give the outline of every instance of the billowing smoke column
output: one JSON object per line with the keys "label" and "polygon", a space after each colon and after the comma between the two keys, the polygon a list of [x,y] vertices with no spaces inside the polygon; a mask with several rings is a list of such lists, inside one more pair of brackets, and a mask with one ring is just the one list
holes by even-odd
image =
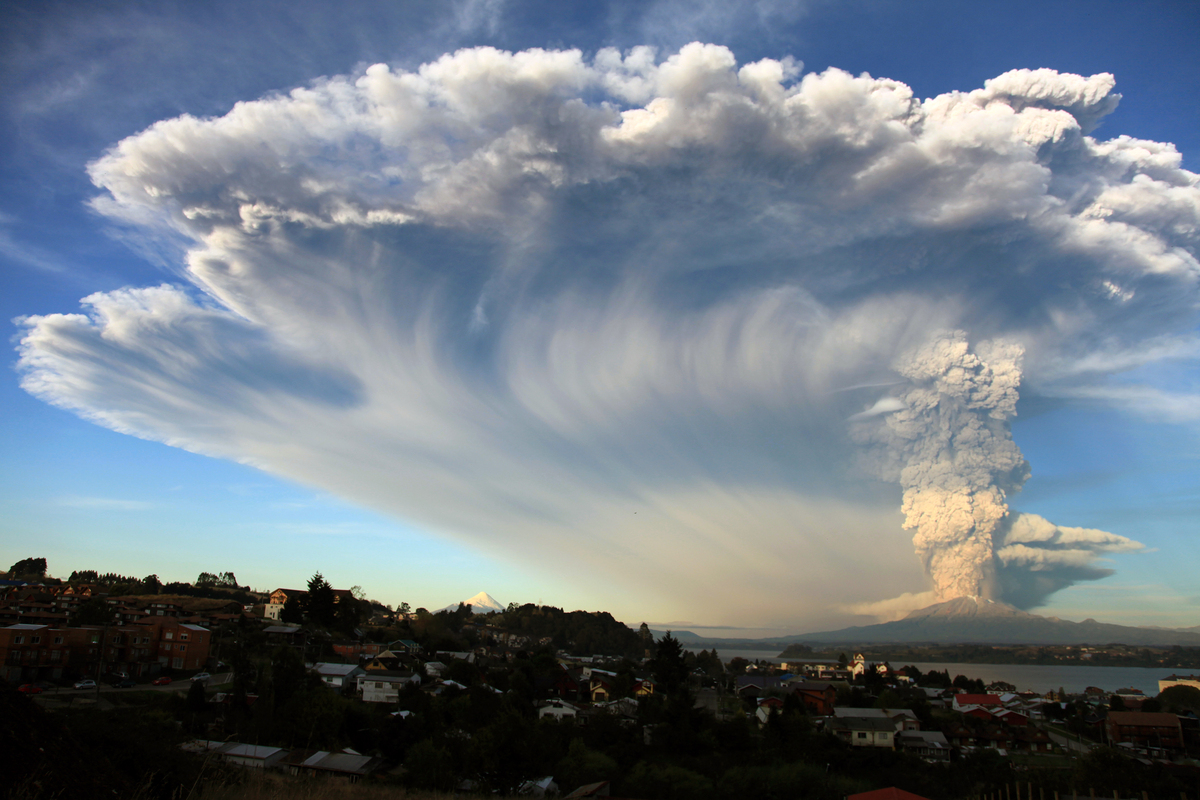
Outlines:
{"label": "billowing smoke column", "polygon": [[1029,474],[1028,465],[1010,436],[1009,421],[1016,413],[1023,352],[1021,345],[991,341],[978,344],[972,352],[964,332],[957,331],[940,336],[904,357],[894,366],[910,385],[895,398],[904,406],[892,412],[852,421],[852,436],[870,449],[865,466],[884,480],[898,482],[903,488],[902,512],[906,515],[905,528],[915,529],[913,543],[940,599],[995,595],[995,533],[1007,514],[1006,495],[1020,488]]}

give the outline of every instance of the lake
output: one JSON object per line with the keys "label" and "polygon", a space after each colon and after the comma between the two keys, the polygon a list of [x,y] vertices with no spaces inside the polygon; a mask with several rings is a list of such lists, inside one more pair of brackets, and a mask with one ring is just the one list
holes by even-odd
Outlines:
{"label": "lake", "polygon": [[[1162,668],[1112,667],[1075,665],[1007,665],[952,663],[910,662],[923,672],[945,670],[953,677],[960,675],[985,682],[1002,681],[1012,684],[1020,691],[1029,690],[1042,694],[1062,687],[1067,693],[1081,693],[1090,685],[1111,692],[1124,688],[1137,688],[1150,697],[1158,695],[1158,681],[1177,671]],[[779,663],[786,660],[778,658],[779,650],[749,650],[725,649],[717,652],[724,663],[735,657]],[[827,660],[801,657],[793,660],[809,663],[819,663]],[[893,662],[892,667],[899,668],[908,664]]]}

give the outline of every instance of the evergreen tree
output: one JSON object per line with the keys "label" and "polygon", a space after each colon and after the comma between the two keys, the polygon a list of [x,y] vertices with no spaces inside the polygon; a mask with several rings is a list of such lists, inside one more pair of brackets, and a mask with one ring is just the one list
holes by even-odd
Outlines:
{"label": "evergreen tree", "polygon": [[332,588],[319,571],[309,580],[305,611],[310,622],[326,627],[334,627],[336,620],[336,599]]}
{"label": "evergreen tree", "polygon": [[669,696],[685,688],[688,672],[683,648],[680,642],[668,631],[658,643],[652,669],[655,680],[663,692]]}

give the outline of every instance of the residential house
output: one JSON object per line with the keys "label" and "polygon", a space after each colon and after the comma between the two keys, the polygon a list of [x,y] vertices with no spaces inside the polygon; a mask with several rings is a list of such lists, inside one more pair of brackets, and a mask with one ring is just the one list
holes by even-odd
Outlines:
{"label": "residential house", "polygon": [[834,718],[827,723],[826,730],[855,747],[871,747],[893,749],[895,745],[896,729],[892,720],[885,718],[850,717],[848,718]]}
{"label": "residential house", "polygon": [[[139,657],[145,657],[155,653],[159,665],[173,669],[190,670],[201,670],[207,663],[212,636],[210,631],[202,626],[183,623],[170,616],[154,616],[145,618],[137,625],[143,632],[134,645],[140,645]],[[151,650],[145,646],[155,639],[158,647]]]}
{"label": "residential house", "polygon": [[[307,590],[278,588],[270,593],[264,612],[266,618],[279,621],[284,606],[289,599],[294,599],[303,603],[307,597]],[[342,590],[333,590],[335,604],[353,596],[349,590]]]}
{"label": "residential house", "polygon": [[1015,740],[1014,735],[1014,730],[1000,725],[985,725],[974,733],[974,745],[979,748],[997,750],[1005,753],[1013,748]]}
{"label": "residential house", "polygon": [[537,677],[535,685],[535,695],[540,698],[559,698],[569,700],[578,699],[580,690],[580,680],[568,669],[561,664],[549,675]]}
{"label": "residential house", "polygon": [[308,631],[301,627],[293,625],[271,625],[262,630],[271,645],[281,645],[303,649],[305,648],[309,635]]}
{"label": "residential house", "polygon": [[1048,753],[1053,752],[1054,746],[1049,734],[1043,730],[1034,726],[1026,726],[1012,729],[1012,749],[1019,751],[1038,753]]}
{"label": "residential house", "polygon": [[590,674],[589,683],[590,700],[594,703],[607,701],[616,697],[616,673],[593,669]]}
{"label": "residential house", "polygon": [[12,681],[33,680],[41,678],[60,679],[66,677],[97,676],[101,670],[124,673],[134,677],[157,673],[165,666],[180,669],[202,669],[208,657],[211,634],[206,628],[178,624],[156,625],[144,622],[133,625],[113,625],[102,627],[51,628],[44,625],[21,624],[0,628],[0,676]]}
{"label": "residential house", "polygon": [[580,709],[573,705],[562,700],[555,699],[542,704],[538,709],[538,719],[549,717],[561,721],[567,719],[574,720],[579,713]]}
{"label": "residential house", "polygon": [[1173,674],[1166,678],[1158,681],[1158,686],[1160,693],[1173,686],[1189,686],[1193,688],[1200,689],[1200,675],[1190,675],[1180,676]]}
{"label": "residential house", "polygon": [[1003,704],[999,696],[991,694],[982,694],[960,693],[952,696],[952,710],[962,713],[966,712],[973,708],[983,708],[989,710],[1002,708]]}
{"label": "residential house", "polygon": [[1139,748],[1173,750],[1182,749],[1183,744],[1181,722],[1175,714],[1163,712],[1109,711],[1105,725],[1109,743],[1114,744],[1127,743]]}
{"label": "residential house", "polygon": [[860,718],[886,719],[892,722],[896,732],[907,731],[917,731],[921,729],[920,721],[912,711],[907,709],[844,708],[834,708],[833,715],[839,719]]}
{"label": "residential house", "polygon": [[230,747],[219,752],[220,758],[228,763],[263,770],[276,766],[287,755],[287,751],[281,748],[239,743],[233,743]]}
{"label": "residential house", "polygon": [[779,677],[763,675],[742,675],[737,677],[736,684],[736,693],[741,697],[758,697],[770,689],[782,688],[783,682]]}
{"label": "residential house", "polygon": [[849,795],[845,800],[927,800],[927,798],[893,787]]}
{"label": "residential house", "polygon": [[322,662],[313,665],[313,670],[326,685],[344,695],[352,688],[357,688],[358,677],[367,674],[360,666],[353,664],[346,664]]}
{"label": "residential house", "polygon": [[949,761],[952,749],[945,735],[939,731],[904,730],[898,733],[896,737],[897,748],[932,763],[944,763]]}
{"label": "residential house", "polygon": [[408,671],[391,671],[375,670],[364,673],[358,677],[358,690],[364,702],[379,703],[394,703],[398,702],[400,690],[408,684],[421,685],[421,679],[418,674]]}
{"label": "residential house", "polygon": [[347,659],[360,660],[373,658],[388,650],[386,645],[379,643],[370,643],[351,640],[341,640],[332,643],[332,649],[340,656]]}
{"label": "residential house", "polygon": [[419,655],[421,651],[420,645],[414,641],[405,639],[402,639],[389,643],[387,649],[398,654]]}
{"label": "residential house", "polygon": [[797,696],[803,702],[808,713],[815,716],[828,716],[834,713],[837,690],[834,683],[825,681],[796,680],[787,684],[786,689]]}
{"label": "residential house", "polygon": [[382,763],[382,759],[364,755],[352,750],[344,750],[339,752],[319,751],[311,754],[297,764],[289,764],[289,772],[294,775],[320,775],[327,778],[336,778],[348,783],[356,783],[376,770]]}

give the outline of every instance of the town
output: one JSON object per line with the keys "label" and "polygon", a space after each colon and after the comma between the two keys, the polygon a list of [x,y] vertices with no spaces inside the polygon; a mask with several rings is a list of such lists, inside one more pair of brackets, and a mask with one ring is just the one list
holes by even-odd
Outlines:
{"label": "town", "polygon": [[191,584],[78,570],[65,579],[49,577],[44,558],[17,562],[0,581],[0,657],[12,764],[5,780],[33,798],[79,793],[174,797],[183,786],[205,785],[205,796],[222,797],[251,776],[450,793],[635,798],[849,797],[891,787],[925,798],[1040,796],[1194,797],[1200,774],[1200,677],[1164,674],[1157,697],[1118,687],[1092,687],[1078,694],[973,680],[870,659],[859,652],[812,653],[801,647],[772,662],[688,650],[672,633],[625,625],[608,614],[513,603],[501,610],[459,602],[441,610],[393,608],[369,599],[360,588],[336,589],[319,574],[267,593],[240,586],[233,572],[203,573]]}

